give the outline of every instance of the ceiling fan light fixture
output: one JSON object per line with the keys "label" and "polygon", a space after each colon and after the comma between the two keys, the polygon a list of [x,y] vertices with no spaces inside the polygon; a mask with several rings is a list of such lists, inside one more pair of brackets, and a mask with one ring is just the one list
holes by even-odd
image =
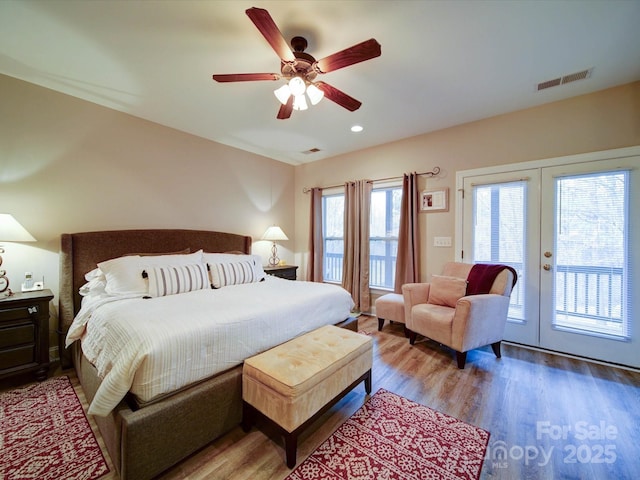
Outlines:
{"label": "ceiling fan light fixture", "polygon": [[295,76],[290,80],[288,85],[290,89],[291,94],[297,97],[303,95],[305,91],[306,87],[305,81],[299,76]]}
{"label": "ceiling fan light fixture", "polygon": [[291,90],[288,84],[284,84],[279,88],[274,91],[274,94],[279,101],[284,105],[286,105],[289,98],[291,94]]}
{"label": "ceiling fan light fixture", "polygon": [[352,112],[361,107],[362,103],[338,89],[324,82],[319,82],[320,88],[316,86],[307,89],[319,74],[324,74],[381,56],[381,45],[373,38],[344,49],[317,60],[311,55],[305,52],[308,42],[304,37],[293,37],[290,48],[272,17],[266,9],[255,7],[245,10],[245,13],[264,37],[280,60],[280,73],[213,74],[213,80],[220,82],[234,82],[263,81],[284,79],[288,81],[289,92],[284,88],[279,88],[274,92],[281,103],[276,119],[289,119],[293,110],[308,109],[305,92],[314,106],[325,96],[331,101]]}
{"label": "ceiling fan light fixture", "polygon": [[321,101],[324,96],[324,92],[311,83],[307,88],[306,92],[312,105],[316,105]]}
{"label": "ceiling fan light fixture", "polygon": [[305,98],[304,93],[303,94],[294,96],[293,109],[296,110],[307,110],[308,106]]}

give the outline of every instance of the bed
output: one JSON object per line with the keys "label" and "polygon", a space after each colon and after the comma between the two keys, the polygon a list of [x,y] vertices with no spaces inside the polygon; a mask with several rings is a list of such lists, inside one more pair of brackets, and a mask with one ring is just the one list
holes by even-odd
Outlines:
{"label": "bed", "polygon": [[[94,416],[112,460],[121,478],[141,480],[152,478],[240,424],[242,411],[241,364],[229,367],[162,394],[155,392],[150,400],[129,392],[120,400],[114,400]],[[59,314],[59,337],[62,367],[67,368],[74,367],[90,405],[104,397],[101,387],[105,375],[83,353],[78,340],[65,349],[67,333],[81,310],[82,298],[80,291],[87,282],[85,276],[101,262],[128,255],[154,255],[202,251],[213,253],[232,252],[250,254],[251,237],[220,232],[171,229],[167,230],[130,230],[76,233],[61,235]],[[258,285],[254,284],[247,287],[281,289],[303,283],[269,278]],[[357,319],[349,318],[348,311],[340,318],[325,319],[331,323],[357,331]],[[209,292],[196,291],[178,295],[189,299],[189,304],[197,305]],[[235,286],[211,290],[211,295],[218,294],[227,289],[230,293]],[[282,342],[289,338],[275,336],[270,342]],[[263,344],[251,347],[249,351],[268,348]],[[172,312],[177,317],[183,314],[174,305]],[[305,309],[298,309],[301,320],[305,320]],[[256,289],[250,296],[260,297]],[[285,334],[296,336],[296,331]]]}

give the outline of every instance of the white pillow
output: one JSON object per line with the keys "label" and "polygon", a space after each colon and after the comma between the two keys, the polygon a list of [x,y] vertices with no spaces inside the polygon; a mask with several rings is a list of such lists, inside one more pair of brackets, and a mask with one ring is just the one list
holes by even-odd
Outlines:
{"label": "white pillow", "polygon": [[173,266],[154,266],[146,269],[149,285],[149,295],[153,297],[157,297],[188,292],[196,290],[209,289],[210,287],[206,266],[201,263],[196,264]]}
{"label": "white pillow", "polygon": [[93,278],[79,288],[79,294],[82,296],[95,295],[99,295],[105,293],[106,285],[106,280],[104,276],[100,276]]}
{"label": "white pillow", "polygon": [[260,255],[244,254],[216,253],[207,253],[203,253],[204,262],[209,265],[210,269],[213,264],[222,264],[235,263],[243,261],[248,261],[252,264],[257,280],[255,281],[260,281],[266,278],[266,274],[263,269],[262,262],[262,258]]}
{"label": "white pillow", "polygon": [[80,287],[79,292],[80,296],[85,296],[97,294],[101,294],[105,293],[106,283],[106,278],[103,272],[98,268],[96,268],[85,274],[84,278],[88,282]]}
{"label": "white pillow", "polygon": [[188,254],[181,254],[159,255],[155,256],[149,255],[140,256],[140,263],[143,267],[147,266],[186,265],[203,263],[203,251],[200,250],[196,252]]}
{"label": "white pillow", "polygon": [[147,287],[145,281],[142,277],[142,269],[140,266],[140,256],[135,255],[116,258],[98,264],[99,269],[104,272],[106,279],[106,292],[111,295],[128,294],[138,294],[143,295],[147,293]]}
{"label": "white pillow", "polygon": [[104,281],[105,279],[104,273],[98,268],[96,268],[85,274],[85,280],[88,282],[97,278],[102,278]]}
{"label": "white pillow", "polygon": [[148,256],[133,255],[120,257],[99,263],[98,266],[105,275],[106,279],[106,293],[113,295],[133,294],[136,295],[146,295],[149,290],[147,279],[143,278],[142,273],[144,270],[154,266],[178,266],[202,263],[202,250],[189,254],[179,254]]}

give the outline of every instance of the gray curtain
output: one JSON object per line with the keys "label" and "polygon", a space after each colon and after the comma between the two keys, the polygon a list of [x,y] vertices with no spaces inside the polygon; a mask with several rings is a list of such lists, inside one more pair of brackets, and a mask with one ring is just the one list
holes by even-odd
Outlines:
{"label": "gray curtain", "polygon": [[418,223],[419,207],[418,203],[419,199],[417,182],[418,176],[415,172],[403,175],[402,196],[396,265],[395,280],[394,289],[396,293],[401,293],[401,288],[404,283],[414,283],[419,281],[419,228]]}
{"label": "gray curtain", "polygon": [[306,276],[307,281],[319,282],[323,282],[323,233],[322,229],[323,225],[322,218],[322,188],[312,188],[310,194],[310,220],[309,243],[309,252]]}
{"label": "gray curtain", "polygon": [[354,309],[363,312],[370,311],[369,268],[369,231],[370,199],[372,188],[372,182],[364,180],[354,182],[346,182],[345,187],[344,249],[344,258],[342,284],[343,288],[350,292],[355,303]]}

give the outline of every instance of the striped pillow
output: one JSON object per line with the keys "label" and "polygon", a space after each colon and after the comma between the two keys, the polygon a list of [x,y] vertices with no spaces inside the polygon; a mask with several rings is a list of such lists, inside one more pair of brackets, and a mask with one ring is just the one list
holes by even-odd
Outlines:
{"label": "striped pillow", "polygon": [[248,261],[221,263],[209,264],[212,284],[213,288],[219,288],[230,285],[235,285],[256,282],[260,280],[257,276],[252,262]]}
{"label": "striped pillow", "polygon": [[146,270],[149,281],[149,295],[153,297],[157,297],[210,288],[208,277],[205,265],[201,264],[190,264],[192,265],[170,266],[162,266],[150,267]]}

